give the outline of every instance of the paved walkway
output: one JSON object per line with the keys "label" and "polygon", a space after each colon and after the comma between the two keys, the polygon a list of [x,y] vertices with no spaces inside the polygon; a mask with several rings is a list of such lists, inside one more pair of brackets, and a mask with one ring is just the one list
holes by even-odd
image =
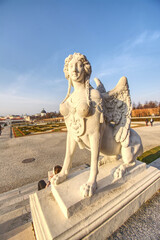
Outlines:
{"label": "paved walkway", "polygon": [[[29,182],[33,182],[47,176],[48,169],[52,169],[54,164],[62,164],[65,151],[65,145],[66,133],[59,133],[39,135],[32,137],[10,138],[10,128],[6,127],[3,131],[2,135],[0,138],[0,167],[1,171],[0,178],[0,182],[4,184],[0,188],[1,192],[16,188],[25,185]],[[160,239],[160,216],[159,212],[160,200],[160,193],[158,193],[154,196],[138,210],[138,211],[125,222],[108,240],[137,240],[141,239],[150,240],[156,240]],[[160,145],[160,124],[156,124],[152,127],[145,127],[133,129],[140,134],[144,146],[144,150]],[[17,234],[17,230],[14,232],[10,232],[11,239],[34,239],[31,224],[27,222],[27,228],[25,224],[23,230],[20,228]],[[75,159],[74,166],[82,164],[83,161],[89,164],[89,152],[85,150],[84,151],[77,149],[77,153]],[[35,157],[36,161],[28,164],[23,164],[22,160],[28,157]],[[150,164],[160,169],[160,158]],[[10,239],[7,234],[5,239]],[[25,217],[24,221],[28,221]],[[33,184],[31,184],[32,188]]]}
{"label": "paved walkway", "polygon": [[160,123],[158,122],[157,122],[152,126],[154,127],[149,126],[134,128],[134,129],[141,137],[143,145],[144,151],[146,151],[156,146],[159,146],[160,144]]}
{"label": "paved walkway", "polygon": [[[53,166],[57,164],[62,165],[64,159],[65,153],[66,137],[66,133],[57,133],[59,132],[52,133],[33,136],[29,136],[18,138],[10,138],[10,129],[7,125],[2,132],[2,136],[0,136],[0,167],[1,171],[0,178],[0,193],[25,185],[29,183],[34,182],[47,177],[48,170],[52,170]],[[142,139],[144,150],[145,151],[160,144],[160,123],[155,123],[153,127],[144,127],[134,128],[134,130],[138,132]],[[81,150],[77,147],[74,159],[73,160],[73,168],[84,163],[90,164],[90,152],[87,150]],[[23,160],[28,158],[35,158],[35,161],[30,163],[22,163]]]}
{"label": "paved walkway", "polygon": [[6,126],[2,131],[2,133],[0,137],[0,141],[4,140],[3,141],[9,140],[12,136],[12,133],[10,127],[11,126]]}
{"label": "paved walkway", "polygon": [[155,167],[160,170],[160,158],[158,158],[158,159],[148,165]]}
{"label": "paved walkway", "polygon": [[[9,127],[5,127],[0,138],[0,184],[0,193],[34,182],[47,177],[48,171],[53,169],[53,165],[54,166],[58,164],[62,166],[65,154],[66,137],[66,133],[58,133],[58,132],[33,136],[29,136],[18,138],[9,138]],[[84,163],[89,163],[90,156],[90,152],[87,150],[80,150],[78,147],[75,153],[75,157],[73,163],[73,168]],[[22,163],[23,159],[35,158],[35,161],[28,163]]]}

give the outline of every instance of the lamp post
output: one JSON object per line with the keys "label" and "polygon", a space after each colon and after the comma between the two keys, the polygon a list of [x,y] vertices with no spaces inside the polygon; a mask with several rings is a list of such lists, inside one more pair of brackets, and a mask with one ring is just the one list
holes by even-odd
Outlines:
{"label": "lamp post", "polygon": [[11,119],[9,123],[10,127],[10,138],[12,138],[12,128]]}

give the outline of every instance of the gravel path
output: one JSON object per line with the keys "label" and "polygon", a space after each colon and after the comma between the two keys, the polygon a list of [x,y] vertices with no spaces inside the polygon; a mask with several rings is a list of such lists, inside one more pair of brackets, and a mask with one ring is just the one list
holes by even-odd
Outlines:
{"label": "gravel path", "polygon": [[142,205],[142,207],[133,215],[116,231],[106,240],[155,240],[159,240],[160,238],[160,216],[159,212],[160,206],[160,192],[157,192],[152,198]]}
{"label": "gravel path", "polygon": [[159,122],[155,122],[153,126],[151,128],[151,126],[134,128],[134,129],[141,137],[143,145],[144,151],[146,151],[156,146],[160,145],[160,124]]}
{"label": "gravel path", "polygon": [[[9,127],[6,127],[3,131],[2,135],[0,138],[0,170],[1,168],[0,177],[0,193],[19,187],[38,180],[46,178],[48,174],[48,171],[53,169],[53,166],[57,164],[62,165],[64,159],[65,151],[66,133],[58,133],[58,132],[46,134],[42,134],[33,136],[29,136],[17,138],[9,138]],[[86,150],[81,150],[81,151],[77,148],[74,156],[73,167],[80,165],[84,163],[89,163],[90,152]],[[30,163],[22,163],[23,159],[35,158],[35,161]],[[6,136],[8,132],[8,137]]]}
{"label": "gravel path", "polygon": [[[65,151],[66,133],[58,133],[58,132],[46,134],[42,134],[34,136],[29,136],[17,138],[10,138],[10,127],[6,127],[2,132],[2,136],[0,136],[0,193],[19,187],[38,180],[46,178],[49,170],[52,170],[53,166],[57,164],[62,165],[64,159]],[[156,146],[160,144],[160,123],[155,123],[153,127],[142,127],[133,129],[140,133],[144,147],[144,151]],[[86,150],[81,150],[77,147],[74,157],[73,162],[73,167],[79,166],[84,163],[90,163],[90,152]],[[23,160],[28,158],[35,158],[35,161],[28,163],[22,163]]]}

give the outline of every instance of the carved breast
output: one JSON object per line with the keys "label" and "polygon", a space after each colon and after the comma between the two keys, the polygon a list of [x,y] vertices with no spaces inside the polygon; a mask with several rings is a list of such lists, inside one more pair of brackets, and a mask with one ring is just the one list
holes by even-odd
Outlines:
{"label": "carved breast", "polygon": [[66,103],[61,103],[60,106],[60,112],[63,116],[67,116],[69,113],[69,107],[68,102],[64,102]]}
{"label": "carved breast", "polygon": [[67,128],[69,132],[71,132],[75,139],[80,136],[84,134],[85,128],[85,118],[88,117],[90,109],[89,105],[87,103],[86,96],[82,94],[80,97],[78,95],[74,94],[72,94],[67,100],[67,101],[61,104],[60,107],[60,111],[61,113],[64,117]]}
{"label": "carved breast", "polygon": [[90,111],[89,106],[86,102],[80,102],[77,107],[76,110],[76,111],[79,116],[84,118],[88,116],[89,114],[89,109]]}

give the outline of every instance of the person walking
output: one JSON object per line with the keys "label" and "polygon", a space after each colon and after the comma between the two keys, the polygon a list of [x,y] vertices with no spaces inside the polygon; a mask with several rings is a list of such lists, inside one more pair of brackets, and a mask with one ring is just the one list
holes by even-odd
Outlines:
{"label": "person walking", "polygon": [[145,120],[146,126],[148,126],[148,119]]}
{"label": "person walking", "polygon": [[150,121],[151,126],[153,126],[153,123],[154,121],[152,117]]}

